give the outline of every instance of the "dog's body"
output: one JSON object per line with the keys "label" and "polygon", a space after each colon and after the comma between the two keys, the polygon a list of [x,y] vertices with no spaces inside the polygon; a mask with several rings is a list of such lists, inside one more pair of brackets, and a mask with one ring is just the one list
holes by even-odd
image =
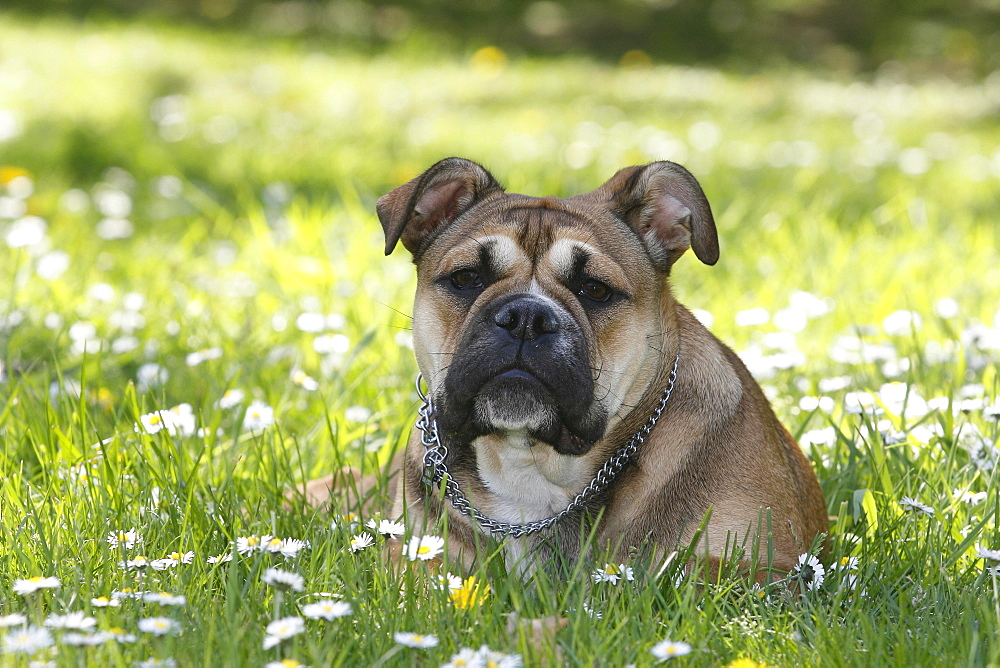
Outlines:
{"label": "dog's body", "polygon": [[[590,544],[622,555],[650,545],[666,550],[692,541],[707,512],[710,516],[696,551],[715,558],[741,545],[749,552],[756,540],[774,568],[787,570],[827,527],[825,503],[812,469],[738,357],[674,300],[667,277],[673,264],[689,246],[709,265],[718,258],[718,241],[709,205],[695,179],[680,166],[665,162],[624,169],[596,191],[566,199],[506,194],[489,173],[475,163],[451,157],[382,198],[377,206],[389,254],[400,239],[413,255],[418,274],[413,327],[414,352],[434,404],[448,471],[479,513],[505,523],[540,521],[562,511],[615,453],[647,423],[669,384],[673,389],[653,429],[606,488],[543,533],[506,540],[505,555],[512,566],[529,569],[554,555],[576,559],[588,531],[597,539]],[[407,448],[393,512],[417,527],[448,512],[449,553],[470,566],[481,531],[422,480],[424,446],[416,429]]]}

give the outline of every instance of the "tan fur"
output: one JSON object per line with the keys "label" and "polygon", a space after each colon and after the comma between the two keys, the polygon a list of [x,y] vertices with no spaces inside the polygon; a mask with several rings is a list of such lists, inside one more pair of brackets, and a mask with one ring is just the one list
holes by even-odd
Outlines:
{"label": "tan fur", "polygon": [[[379,200],[379,215],[387,234],[387,253],[401,236],[417,262],[418,284],[414,307],[414,349],[434,400],[443,395],[451,363],[479,311],[507,295],[531,294],[572,317],[587,343],[594,383],[594,403],[608,412],[604,435],[583,455],[562,454],[513,427],[456,447],[472,449],[451,474],[476,507],[498,520],[516,522],[542,519],[562,510],[613,453],[645,422],[665,387],[676,354],[680,355],[675,389],[655,429],[588,516],[597,520],[595,549],[610,548],[622,557],[651,545],[660,554],[693,541],[706,513],[711,515],[695,550],[713,561],[739,545],[773,555],[772,567],[787,571],[827,528],[825,502],[811,467],[738,357],[675,300],[668,283],[672,264],[692,243],[700,259],[713,264],[719,252],[710,208],[695,180],[681,167],[666,162],[623,170],[596,191],[566,199],[505,194],[482,167],[453,157]],[[407,448],[392,515],[404,516],[416,532],[448,513],[450,554],[469,567],[475,562],[482,537],[470,521],[419,482],[424,450],[416,429]],[[543,536],[508,540],[505,549],[510,566],[528,572],[549,556],[578,557],[581,518],[572,516]],[[586,272],[629,295],[608,312],[589,309],[566,283],[580,248],[587,254]],[[500,269],[472,302],[459,304],[440,287],[441,277],[474,263],[486,252]]]}

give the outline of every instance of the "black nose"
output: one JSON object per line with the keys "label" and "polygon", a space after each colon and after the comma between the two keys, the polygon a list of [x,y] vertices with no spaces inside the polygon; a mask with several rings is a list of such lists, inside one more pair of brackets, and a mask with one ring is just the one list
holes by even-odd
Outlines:
{"label": "black nose", "polygon": [[494,323],[500,328],[507,331],[512,338],[520,340],[533,340],[548,334],[553,334],[559,330],[559,322],[552,308],[543,300],[530,296],[523,296],[515,299],[502,306],[494,315]]}

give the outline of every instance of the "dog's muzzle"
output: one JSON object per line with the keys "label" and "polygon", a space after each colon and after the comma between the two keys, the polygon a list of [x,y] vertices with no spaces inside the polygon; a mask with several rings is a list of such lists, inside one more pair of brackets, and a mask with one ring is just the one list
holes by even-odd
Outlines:
{"label": "dog's muzzle", "polygon": [[607,418],[594,396],[594,386],[586,340],[579,326],[566,309],[549,298],[529,293],[518,293],[500,297],[480,310],[470,321],[446,376],[443,396],[438,400],[439,424],[450,439],[466,443],[483,434],[523,431],[533,439],[549,443],[562,454],[584,454],[603,436]]}

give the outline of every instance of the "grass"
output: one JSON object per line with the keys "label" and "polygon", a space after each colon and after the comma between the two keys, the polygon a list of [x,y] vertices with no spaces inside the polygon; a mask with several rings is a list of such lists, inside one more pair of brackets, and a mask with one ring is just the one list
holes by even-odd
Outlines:
{"label": "grass", "polygon": [[[312,666],[440,664],[465,646],[521,655],[526,664],[651,664],[653,644],[667,638],[693,646],[677,663],[723,665],[743,657],[769,665],[996,665],[1000,663],[998,577],[976,547],[999,548],[995,441],[1000,349],[1000,243],[997,228],[1000,129],[993,120],[1000,97],[998,82],[909,81],[893,69],[864,82],[789,69],[747,77],[690,68],[617,69],[578,59],[510,60],[496,49],[456,55],[433,43],[371,57],[143,24],[30,23],[0,20],[0,416],[0,615],[22,614],[38,626],[52,613],[83,611],[136,640],[73,647],[62,629],[33,657],[63,665],[118,665],[171,656],[180,665],[253,665],[288,657]],[[414,275],[404,252],[384,259],[373,199],[450,153],[478,159],[515,192],[568,194],[596,187],[621,166],[663,158],[684,162],[699,177],[714,206],[722,240],[721,263],[711,269],[686,258],[675,268],[674,288],[683,302],[712,316],[712,329],[748,359],[786,425],[804,440],[834,516],[829,561],[858,556],[855,586],[837,571],[805,596],[756,591],[738,579],[700,585],[636,565],[636,583],[594,586],[585,571],[563,583],[541,577],[528,587],[494,561],[479,575],[491,588],[482,604],[459,607],[422,563],[394,570],[375,547],[351,553],[350,540],[364,528],[282,497],[290,486],[348,463],[373,466],[406,439],[417,407],[408,326]],[[264,651],[264,628],[328,594],[350,603],[353,614],[330,621],[306,620],[306,631]],[[233,553],[237,538],[266,534],[311,542],[295,559],[262,552],[211,565],[208,556]],[[189,403],[199,436],[135,430],[143,414]],[[91,600],[128,588],[184,594],[186,605],[168,608],[126,597],[117,608],[98,608]],[[193,551],[194,561],[162,571],[120,569],[120,560]],[[303,575],[304,592],[280,592],[260,579],[272,565]],[[16,578],[58,576],[62,587],[21,597],[12,590]],[[564,617],[566,628],[535,642],[518,620]],[[251,432],[241,428],[251,400],[274,410],[274,425]],[[416,650],[394,642],[397,630],[433,634],[440,645]],[[160,637],[138,631],[141,618],[175,619],[180,631]],[[140,546],[112,549],[106,535],[136,527]],[[5,628],[4,666],[28,663],[10,644],[22,625]],[[883,414],[849,411],[866,391]],[[899,505],[904,496],[931,506],[934,516]],[[237,388],[246,398],[229,410],[218,401]],[[955,490],[984,494],[971,503],[956,498]],[[741,326],[755,307],[761,324]]]}

